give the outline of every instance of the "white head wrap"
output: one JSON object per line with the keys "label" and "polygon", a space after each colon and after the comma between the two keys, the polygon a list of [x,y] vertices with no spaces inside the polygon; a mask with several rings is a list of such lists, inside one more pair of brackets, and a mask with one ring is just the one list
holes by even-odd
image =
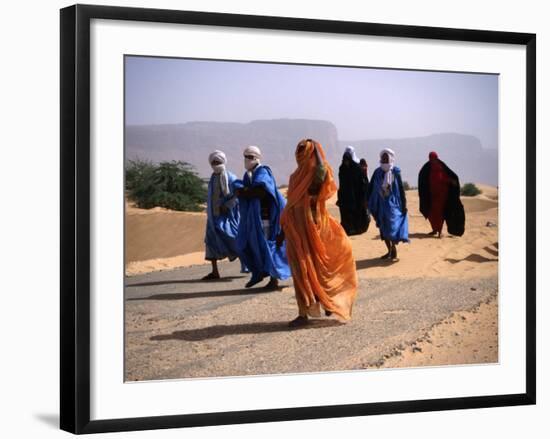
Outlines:
{"label": "white head wrap", "polygon": [[257,146],[252,145],[247,147],[244,151],[243,155],[247,156],[248,155],[252,156],[255,158],[253,159],[249,159],[245,158],[244,163],[245,163],[245,167],[248,172],[251,172],[253,168],[260,164],[260,160],[262,156],[261,151]]}
{"label": "white head wrap", "polygon": [[256,146],[253,145],[246,147],[244,151],[244,155],[252,155],[259,159],[260,158],[262,157],[261,150]]}
{"label": "white head wrap", "polygon": [[385,153],[388,155],[388,163],[383,163],[380,161],[380,165],[382,169],[383,169],[385,173],[384,177],[383,188],[385,190],[389,188],[393,182],[393,173],[391,172],[394,166],[395,157],[395,153],[392,149],[388,148],[384,148],[380,153],[380,160]]}
{"label": "white head wrap", "polygon": [[[225,197],[230,193],[229,186],[228,177],[225,165],[227,161],[225,153],[219,150],[215,150],[210,154],[208,159],[211,166],[214,172],[219,175],[221,190]],[[221,162],[221,164],[215,165],[211,164],[215,161]]]}
{"label": "white head wrap", "polygon": [[227,161],[225,153],[219,150],[215,150],[210,154],[208,159],[210,164],[214,161],[218,161],[222,163],[222,164],[226,164],[228,162]]}
{"label": "white head wrap", "polygon": [[355,152],[355,150],[353,146],[350,145],[346,147],[345,152],[349,154],[354,162],[359,163],[359,160]]}

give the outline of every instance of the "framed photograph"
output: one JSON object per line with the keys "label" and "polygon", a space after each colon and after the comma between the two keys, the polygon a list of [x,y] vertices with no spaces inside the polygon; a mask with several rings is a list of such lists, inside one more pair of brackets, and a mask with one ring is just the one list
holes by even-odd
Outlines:
{"label": "framed photograph", "polygon": [[75,5],[61,11],[61,428],[74,434],[536,404],[535,295],[536,38],[535,34],[184,11]]}

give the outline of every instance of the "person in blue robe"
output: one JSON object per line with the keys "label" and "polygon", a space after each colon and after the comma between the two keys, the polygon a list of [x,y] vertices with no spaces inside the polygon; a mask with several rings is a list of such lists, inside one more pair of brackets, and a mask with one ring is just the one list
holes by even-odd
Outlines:
{"label": "person in blue robe", "polygon": [[406,199],[400,169],[394,165],[395,158],[395,154],[393,150],[386,148],[380,152],[380,165],[374,172],[371,179],[367,196],[368,198],[368,208],[373,217],[380,232],[381,239],[385,242],[388,252],[381,257],[387,260],[398,261],[396,245],[400,242],[409,242],[408,233],[408,221]]}
{"label": "person in blue robe", "polygon": [[[232,261],[239,257],[236,242],[240,215],[238,205],[238,199],[231,188],[237,177],[226,169],[226,156],[222,151],[216,150],[209,155],[209,162],[213,170],[208,186],[207,215],[207,220],[205,238],[205,259],[211,261],[212,271],[202,279],[205,280],[212,280],[220,278],[217,261],[227,258]],[[241,265],[242,272],[245,267]]]}
{"label": "person in blue robe", "polygon": [[236,243],[239,257],[251,273],[251,278],[245,287],[249,288],[259,283],[266,277],[270,276],[270,280],[265,289],[277,289],[279,280],[290,278],[290,270],[287,259],[285,243],[277,247],[277,236],[281,233],[280,216],[286,201],[277,188],[275,179],[270,168],[260,163],[261,155],[260,149],[255,146],[249,146],[244,150],[245,166],[246,171],[242,180],[236,180],[233,185],[235,193],[239,199],[240,220]]}

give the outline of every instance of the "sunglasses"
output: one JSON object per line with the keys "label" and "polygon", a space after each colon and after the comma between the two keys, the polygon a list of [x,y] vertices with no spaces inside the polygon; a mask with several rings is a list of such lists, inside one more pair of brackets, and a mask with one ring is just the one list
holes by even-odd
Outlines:
{"label": "sunglasses", "polygon": [[255,156],[253,155],[244,155],[244,158],[251,160],[255,159]]}

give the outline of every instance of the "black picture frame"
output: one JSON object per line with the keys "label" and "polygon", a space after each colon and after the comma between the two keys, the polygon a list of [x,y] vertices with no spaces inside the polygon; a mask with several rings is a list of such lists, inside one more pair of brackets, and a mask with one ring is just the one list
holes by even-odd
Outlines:
{"label": "black picture frame", "polygon": [[[312,419],[317,418],[361,416],[379,414],[432,411],[535,404],[536,398],[536,204],[536,34],[398,25],[215,13],[102,6],[75,5],[60,10],[60,106],[61,221],[60,326],[60,428],[76,434],[137,430]],[[188,414],[120,419],[90,420],[90,131],[90,23],[91,19],[121,20],[315,32],[476,42],[522,45],[526,47],[526,153],[531,158],[527,160],[526,203],[526,364],[525,393],[502,395],[291,408],[215,413]]]}

